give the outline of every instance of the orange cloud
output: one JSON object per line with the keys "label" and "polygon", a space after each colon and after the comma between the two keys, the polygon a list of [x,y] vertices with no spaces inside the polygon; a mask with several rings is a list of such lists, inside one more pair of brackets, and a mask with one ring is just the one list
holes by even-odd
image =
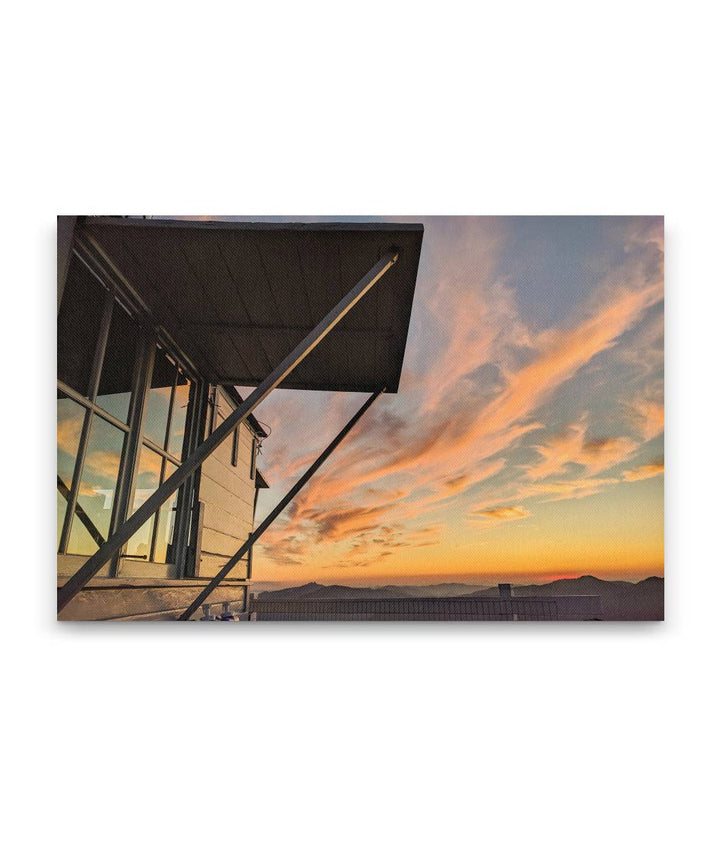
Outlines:
{"label": "orange cloud", "polygon": [[652,439],[660,434],[664,429],[664,405],[658,401],[639,398],[633,401],[632,406],[634,413],[634,420],[637,429],[645,441]]}
{"label": "orange cloud", "polygon": [[476,509],[469,513],[474,516],[485,518],[496,521],[508,521],[525,518],[531,516],[530,512],[521,506],[499,506],[490,508]]}
{"label": "orange cloud", "polygon": [[625,481],[633,482],[648,479],[660,475],[664,473],[664,462],[660,461],[656,461],[645,465],[640,466],[632,470],[624,471],[622,475]]}

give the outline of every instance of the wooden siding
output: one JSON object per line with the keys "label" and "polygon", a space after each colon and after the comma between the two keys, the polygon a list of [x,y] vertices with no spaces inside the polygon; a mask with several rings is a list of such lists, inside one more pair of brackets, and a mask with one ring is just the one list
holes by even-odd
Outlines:
{"label": "wooden siding", "polygon": [[[59,618],[64,621],[109,620],[176,620],[202,589],[204,585],[201,581],[177,580],[171,582],[155,580],[135,581],[117,579],[113,580],[93,580],[63,611]],[[247,583],[235,582],[221,584],[209,597],[206,604],[211,615],[218,615],[228,610],[237,614],[246,610],[246,595]],[[202,618],[203,610],[199,610],[196,618]]]}
{"label": "wooden siding", "polygon": [[[237,466],[232,465],[233,438],[232,434],[217,448],[202,466],[199,490],[199,499],[203,506],[202,526],[198,541],[199,558],[198,575],[203,578],[213,577],[242,545],[253,528],[253,513],[255,490],[254,480],[250,478],[253,432],[245,422],[238,427]],[[215,427],[236,408],[219,389],[214,421]],[[248,574],[248,560],[243,560],[230,572],[229,579],[246,579]]]}

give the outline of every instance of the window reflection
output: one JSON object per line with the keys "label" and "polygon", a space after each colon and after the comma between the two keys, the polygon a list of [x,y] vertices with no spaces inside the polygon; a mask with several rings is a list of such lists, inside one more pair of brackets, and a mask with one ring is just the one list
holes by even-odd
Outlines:
{"label": "window reflection", "polygon": [[156,352],[150,389],[146,405],[143,430],[146,437],[151,440],[159,446],[164,448],[171,396],[177,370],[175,366],[159,348]]}
{"label": "window reflection", "polygon": [[71,487],[79,442],[86,410],[74,401],[67,398],[59,398],[57,404],[57,476],[58,480],[57,501],[57,548],[59,549],[61,535],[68,503],[68,498]]}
{"label": "window reflection", "polygon": [[[141,452],[131,514],[135,511],[153,494],[160,484],[162,458],[144,445]],[[153,528],[155,516],[153,516],[133,535],[126,546],[124,553],[128,558],[149,561],[151,553]]]}
{"label": "window reflection", "polygon": [[[160,346],[155,347],[151,379],[144,410],[135,493],[121,509],[115,509],[119,474],[124,450],[138,447],[124,440],[129,434],[103,418],[105,413],[129,427],[132,386],[141,386],[147,355],[142,327],[123,306],[122,297],[113,297],[77,258],[72,260],[58,319],[58,378],[80,394],[81,405],[58,390],[58,422],[57,547],[67,554],[91,556],[108,537],[113,513],[121,510],[125,520],[177,469],[169,458],[181,459],[189,406],[191,382]],[[173,543],[177,493],[132,538],[120,555],[150,562],[167,563],[174,561]],[[84,425],[87,430],[87,443],[83,442],[83,468],[77,484],[73,480]],[[98,342],[107,336],[101,368],[98,364]],[[75,497],[73,519],[68,519],[69,498]],[[98,378],[97,390],[89,388],[92,377]],[[150,448],[151,442],[163,450],[160,455]],[[127,460],[130,469],[135,461]]]}
{"label": "window reflection", "polygon": [[[95,414],[92,420],[77,501],[80,513],[75,515],[71,525],[68,553],[87,555],[95,553],[98,547],[98,535],[104,540],[108,536],[125,433]],[[90,522],[90,526],[80,520],[80,516],[86,517]]]}
{"label": "window reflection", "polygon": [[[173,543],[173,535],[178,494],[175,492],[164,504],[158,513],[158,522],[156,535],[154,561],[162,563],[168,563],[172,561],[171,550]],[[168,461],[166,464],[165,481],[178,469]]]}
{"label": "window reflection", "polygon": [[187,378],[179,372],[173,403],[173,410],[171,418],[168,442],[168,452],[178,459],[182,457],[182,451],[188,407],[190,384]]}
{"label": "window reflection", "polygon": [[139,327],[116,300],[113,309],[96,402],[102,408],[122,422],[127,423],[137,341],[139,336]]}

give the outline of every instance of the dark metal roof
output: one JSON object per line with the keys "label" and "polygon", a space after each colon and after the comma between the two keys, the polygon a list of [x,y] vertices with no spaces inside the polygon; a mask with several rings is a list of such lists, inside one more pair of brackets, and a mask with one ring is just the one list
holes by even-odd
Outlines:
{"label": "dark metal roof", "polygon": [[423,224],[351,223],[321,223],[317,224],[163,220],[110,217],[86,217],[78,225],[78,234],[107,256],[147,306],[157,324],[162,325],[208,380],[226,385],[256,386],[389,249],[400,249],[400,259],[280,386],[288,388],[317,390],[397,392],[401,372],[423,236]]}

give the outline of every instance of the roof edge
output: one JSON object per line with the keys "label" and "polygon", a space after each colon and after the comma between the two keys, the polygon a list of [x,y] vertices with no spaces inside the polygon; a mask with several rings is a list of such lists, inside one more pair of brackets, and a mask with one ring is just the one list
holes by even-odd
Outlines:
{"label": "roof edge", "polygon": [[357,222],[335,221],[301,222],[275,222],[244,220],[240,221],[169,219],[128,216],[102,216],[87,215],[77,217],[80,224],[92,226],[110,226],[151,228],[202,229],[277,231],[287,230],[298,231],[397,231],[424,232],[424,224],[415,222],[361,221]]}

